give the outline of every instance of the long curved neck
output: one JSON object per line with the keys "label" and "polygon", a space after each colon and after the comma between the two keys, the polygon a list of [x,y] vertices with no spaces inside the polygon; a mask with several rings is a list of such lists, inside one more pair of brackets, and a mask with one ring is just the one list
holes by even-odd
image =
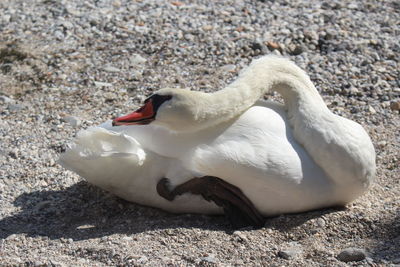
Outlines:
{"label": "long curved neck", "polygon": [[237,116],[241,114],[250,107],[267,92],[271,91],[275,91],[282,95],[290,117],[294,114],[299,114],[299,111],[307,112],[313,110],[313,112],[321,111],[328,111],[321,97],[307,75],[302,70],[289,60],[283,58],[272,56],[267,56],[254,61],[239,75],[238,79],[225,88],[210,95],[207,104],[206,109],[198,111],[205,114],[199,116],[209,118],[213,117],[217,120],[221,118],[229,119]]}
{"label": "long curved neck", "polygon": [[237,80],[222,90],[208,95],[205,98],[201,109],[197,111],[200,119],[211,120],[216,123],[236,117],[243,113],[268,91],[275,91],[281,94],[284,99],[287,110],[287,118],[292,130],[293,137],[304,147],[314,160],[341,189],[340,194],[348,190],[350,196],[355,196],[368,186],[375,173],[375,153],[371,142],[368,136],[361,126],[356,123],[337,116],[330,112],[308,76],[298,67],[288,60],[279,57],[267,56],[252,62],[250,66],[241,73]]}

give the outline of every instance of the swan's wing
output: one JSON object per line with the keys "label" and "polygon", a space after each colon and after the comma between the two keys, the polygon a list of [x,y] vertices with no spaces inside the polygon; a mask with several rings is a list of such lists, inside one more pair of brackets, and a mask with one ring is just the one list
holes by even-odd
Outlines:
{"label": "swan's wing", "polygon": [[220,213],[221,209],[212,203],[205,201],[202,197],[189,194],[178,197],[172,202],[166,200],[157,194],[156,185],[159,180],[164,177],[170,178],[173,186],[193,177],[193,173],[184,168],[180,161],[176,159],[164,157],[146,149],[134,138],[126,134],[108,130],[109,129],[118,129],[118,127],[112,127],[108,122],[98,127],[93,127],[79,132],[74,142],[60,157],[59,162],[66,168],[75,172],[84,178],[89,182],[115,194],[129,201],[151,206],[174,212],[215,213]]}
{"label": "swan's wing", "polygon": [[286,212],[292,212],[303,210],[317,202],[328,198],[326,194],[330,191],[331,185],[329,180],[321,169],[301,146],[296,141],[293,137],[284,112],[279,106],[271,107],[254,106],[247,111],[223,133],[209,143],[196,147],[193,151],[192,156],[188,158],[187,165],[200,172],[220,178],[240,188],[253,202],[258,209],[265,214],[270,214]]}

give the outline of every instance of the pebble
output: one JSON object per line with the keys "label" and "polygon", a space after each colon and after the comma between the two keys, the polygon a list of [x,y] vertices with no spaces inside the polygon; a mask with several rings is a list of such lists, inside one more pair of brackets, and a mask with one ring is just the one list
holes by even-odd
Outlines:
{"label": "pebble", "polygon": [[64,118],[63,116],[63,121],[64,121],[68,123],[73,127],[78,127],[80,126],[82,121],[81,120],[80,118],[73,116],[65,116]]}
{"label": "pebble", "polygon": [[368,111],[372,114],[376,114],[376,110],[371,106],[368,106]]}
{"label": "pebble", "polygon": [[209,254],[209,255],[205,257],[201,257],[201,259],[200,257],[201,261],[206,261],[204,262],[212,263],[216,264],[217,262],[217,261],[214,254]]}
{"label": "pebble", "polygon": [[290,47],[289,45],[289,50],[290,54],[295,56],[298,55],[299,55],[304,52],[304,50],[303,46],[299,45],[291,45]]}
{"label": "pebble", "polygon": [[9,106],[8,104],[8,109],[13,112],[20,111],[24,109],[25,107],[24,105],[20,104],[10,104]]}
{"label": "pebble", "polygon": [[111,66],[106,66],[102,69],[104,70],[111,73],[116,73],[121,71],[121,70],[115,67]]}
{"label": "pebble", "polygon": [[213,26],[211,25],[205,25],[201,28],[205,31],[211,31],[213,28]]}
{"label": "pebble", "polygon": [[132,65],[136,65],[135,66],[144,64],[147,60],[138,54],[133,54],[133,55],[129,57],[129,60]]}
{"label": "pebble", "polygon": [[400,110],[400,100],[398,101],[394,101],[390,103],[390,106],[391,110],[398,111]]}
{"label": "pebble", "polygon": [[377,143],[378,147],[382,148],[386,146],[387,144],[387,142],[383,140],[384,141],[380,141]]}
{"label": "pebble", "polygon": [[232,64],[227,64],[229,65],[222,66],[221,69],[222,71],[227,72],[234,72],[236,68],[236,66]]}
{"label": "pebble", "polygon": [[103,82],[95,81],[94,82],[95,86],[98,87],[111,87],[112,85],[112,83]]}
{"label": "pebble", "polygon": [[279,43],[274,42],[270,41],[267,42],[266,43],[267,46],[270,50],[281,49],[281,48],[279,44]]}
{"label": "pebble", "polygon": [[345,262],[357,261],[361,261],[365,259],[367,256],[366,250],[358,248],[354,248],[350,247],[343,250],[337,255],[338,260]]}
{"label": "pebble", "polygon": [[282,249],[278,252],[278,256],[284,259],[289,260],[299,256],[303,253],[303,251],[302,247],[299,243],[295,242],[291,242],[285,247],[287,248]]}
{"label": "pebble", "polygon": [[0,101],[6,104],[10,103],[14,103],[15,101],[13,99],[3,95],[0,96]]}
{"label": "pebble", "polygon": [[239,231],[235,231],[234,230],[233,235],[239,237],[241,241],[247,241],[247,237],[245,236],[243,232]]}
{"label": "pebble", "polygon": [[324,219],[320,218],[318,218],[316,222],[318,226],[322,228],[326,226],[326,223]]}
{"label": "pebble", "polygon": [[137,261],[138,264],[143,264],[147,263],[149,259],[147,259],[149,258],[145,256],[141,256]]}

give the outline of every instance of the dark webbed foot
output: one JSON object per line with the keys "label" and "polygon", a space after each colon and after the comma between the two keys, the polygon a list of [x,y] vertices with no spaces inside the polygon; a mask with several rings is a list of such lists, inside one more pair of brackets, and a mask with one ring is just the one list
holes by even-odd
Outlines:
{"label": "dark webbed foot", "polygon": [[156,189],[159,195],[164,198],[170,201],[174,200],[175,196],[175,195],[172,194],[172,190],[169,189],[170,185],[169,179],[165,178],[162,178],[157,184]]}
{"label": "dark webbed foot", "polygon": [[243,193],[239,188],[230,184],[219,178],[210,176],[206,176],[199,178],[194,178],[182,184],[177,186],[172,190],[169,189],[169,182],[167,178],[161,179],[157,185],[157,193],[166,199],[172,201],[177,196],[188,192],[195,194],[202,195],[205,200],[212,201],[217,205],[223,208],[226,215],[235,227],[241,227],[249,225],[253,225],[258,227],[264,225],[264,219],[248,198]]}

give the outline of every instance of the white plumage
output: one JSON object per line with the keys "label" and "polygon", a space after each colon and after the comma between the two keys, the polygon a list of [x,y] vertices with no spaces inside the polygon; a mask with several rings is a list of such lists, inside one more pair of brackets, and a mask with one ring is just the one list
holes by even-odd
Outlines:
{"label": "white plumage", "polygon": [[[375,175],[375,152],[369,137],[359,124],[335,115],[329,111],[307,75],[293,63],[283,58],[267,56],[254,61],[228,88],[211,94],[175,89],[164,89],[157,92],[162,95],[172,95],[172,99],[160,106],[155,121],[148,125],[137,125],[113,127],[110,122],[80,132],[71,147],[60,158],[62,165],[74,171],[89,181],[127,200],[173,212],[219,213],[223,210],[199,196],[188,194],[178,196],[173,202],[160,197],[156,190],[156,184],[163,177],[169,178],[173,187],[193,178],[208,175],[218,177],[240,188],[263,215],[271,215],[303,211],[348,203],[367,190]],[[257,100],[268,90],[275,90],[283,96],[286,105]]]}

